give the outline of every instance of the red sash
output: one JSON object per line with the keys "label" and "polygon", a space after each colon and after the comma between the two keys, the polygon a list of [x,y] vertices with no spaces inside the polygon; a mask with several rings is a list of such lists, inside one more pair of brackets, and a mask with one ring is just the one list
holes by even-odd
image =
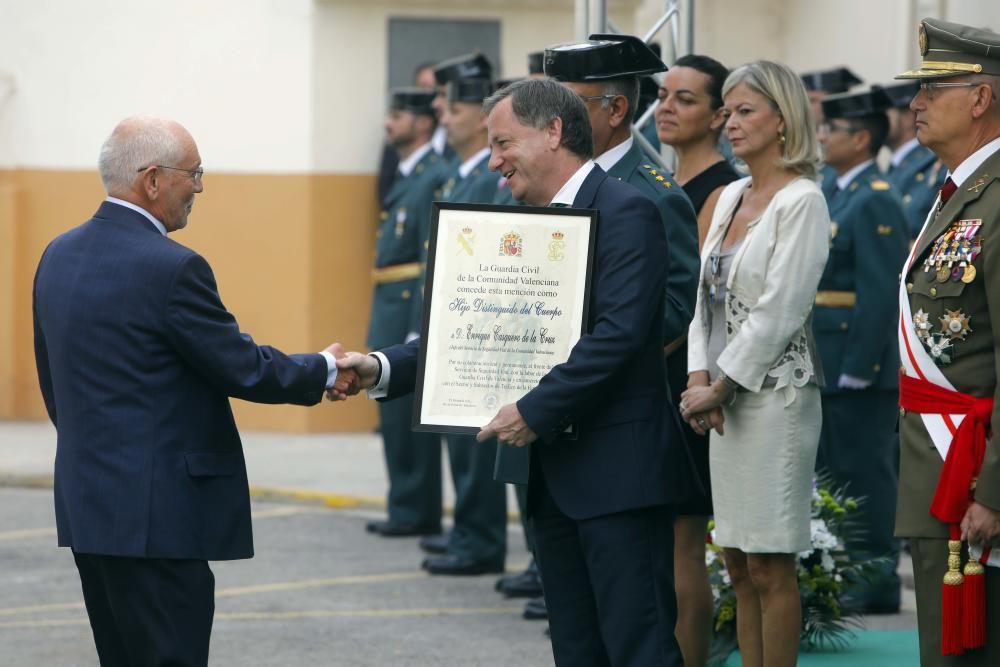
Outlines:
{"label": "red sash", "polygon": [[943,465],[930,509],[933,516],[944,523],[960,523],[971,502],[973,481],[978,477],[985,455],[986,441],[994,403],[994,398],[978,398],[944,388],[925,380],[921,380],[907,375],[900,375],[900,407],[915,413],[952,414],[966,415],[957,428],[953,430],[953,438]]}
{"label": "red sash", "polygon": [[[965,567],[964,574],[960,573],[960,524],[973,498],[974,485],[982,466],[994,402],[993,398],[978,398],[942,387],[929,381],[900,373],[900,407],[916,413],[944,415],[952,437],[937,484],[929,513],[949,526],[949,572],[945,574],[942,586],[942,614],[941,651],[943,655],[961,655],[964,651],[985,646],[986,642],[984,565],[991,554],[989,547],[985,547],[978,563],[972,559]],[[964,415],[958,428],[948,415]]]}

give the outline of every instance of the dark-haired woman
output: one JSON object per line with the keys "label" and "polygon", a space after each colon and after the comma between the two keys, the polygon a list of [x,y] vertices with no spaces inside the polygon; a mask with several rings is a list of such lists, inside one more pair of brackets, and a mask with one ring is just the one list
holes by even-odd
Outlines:
{"label": "dark-haired woman", "polygon": [[677,165],[674,176],[691,200],[698,215],[699,247],[703,242],[710,223],[717,199],[723,188],[740,177],[718,149],[719,138],[725,121],[722,110],[722,87],[729,72],[725,66],[710,57],[698,55],[686,55],[677,60],[666,74],[659,92],[659,104],[655,116],[659,141],[672,146],[677,156]]}
{"label": "dark-haired woman", "polygon": [[[673,147],[678,159],[675,178],[690,198],[698,216],[699,251],[705,238],[719,195],[725,186],[740,177],[716,147],[725,121],[721,91],[729,72],[722,64],[707,56],[689,55],[681,57],[666,74],[659,90],[659,104],[655,116],[659,140]],[[694,462],[706,492],[678,508],[675,524],[674,570],[678,609],[676,633],[687,666],[699,667],[707,664],[713,615],[713,601],[705,563],[705,546],[708,517],[712,514],[711,489],[709,480],[708,437],[685,429]]]}

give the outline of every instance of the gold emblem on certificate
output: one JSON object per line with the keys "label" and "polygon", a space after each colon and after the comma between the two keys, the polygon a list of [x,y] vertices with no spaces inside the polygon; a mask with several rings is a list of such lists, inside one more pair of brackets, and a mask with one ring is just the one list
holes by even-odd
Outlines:
{"label": "gold emblem on certificate", "polygon": [[565,248],[564,233],[557,230],[551,234],[552,239],[549,245],[548,259],[551,261],[563,261],[565,258]]}
{"label": "gold emblem on certificate", "polygon": [[522,256],[522,236],[514,232],[508,232],[501,237],[500,256],[517,257]]}
{"label": "gold emblem on certificate", "polygon": [[464,251],[468,256],[472,256],[474,253],[473,245],[475,240],[475,234],[472,228],[465,226],[457,236],[457,240],[460,248],[460,252]]}

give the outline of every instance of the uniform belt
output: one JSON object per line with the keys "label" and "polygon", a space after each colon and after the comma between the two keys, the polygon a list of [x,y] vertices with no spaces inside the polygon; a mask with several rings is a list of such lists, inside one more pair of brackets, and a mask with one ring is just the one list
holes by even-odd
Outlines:
{"label": "uniform belt", "polygon": [[849,291],[822,290],[817,292],[815,302],[816,306],[830,307],[835,308],[853,308],[856,304],[856,293]]}
{"label": "uniform belt", "polygon": [[372,278],[374,284],[379,284],[395,282],[403,280],[419,278],[423,271],[423,265],[419,262],[412,262],[408,263],[393,265],[373,269]]}

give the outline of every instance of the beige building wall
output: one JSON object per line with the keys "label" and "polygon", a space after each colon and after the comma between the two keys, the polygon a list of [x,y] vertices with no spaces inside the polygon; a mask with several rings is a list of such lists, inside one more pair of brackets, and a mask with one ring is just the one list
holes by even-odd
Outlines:
{"label": "beige building wall", "polygon": [[[336,339],[353,349],[363,347],[371,295],[370,273],[375,219],[374,174],[381,139],[385,102],[388,19],[399,16],[498,19],[501,24],[502,73],[507,77],[526,73],[526,53],[575,37],[574,0],[175,0],[167,5],[113,0],[23,2],[0,0],[0,325],[0,418],[45,418],[34,370],[30,305],[32,276],[41,252],[52,237],[90,217],[103,195],[95,165],[99,145],[120,118],[143,111],[177,118],[193,132],[208,172],[188,228],[173,237],[203,254],[214,267],[223,300],[254,339],[290,351],[317,350]],[[682,0],[681,36],[685,41],[688,7],[695,6],[694,49],[733,65],[757,58],[781,59],[797,69],[846,64],[870,81],[881,81],[916,63],[915,24],[927,14],[1000,29],[1000,4],[992,0],[842,0],[838,2],[795,0]],[[358,401],[309,409],[234,402],[241,427],[293,431],[360,430],[375,426],[374,404]],[[644,34],[667,3],[656,0],[609,0],[612,22],[621,30]]]}

